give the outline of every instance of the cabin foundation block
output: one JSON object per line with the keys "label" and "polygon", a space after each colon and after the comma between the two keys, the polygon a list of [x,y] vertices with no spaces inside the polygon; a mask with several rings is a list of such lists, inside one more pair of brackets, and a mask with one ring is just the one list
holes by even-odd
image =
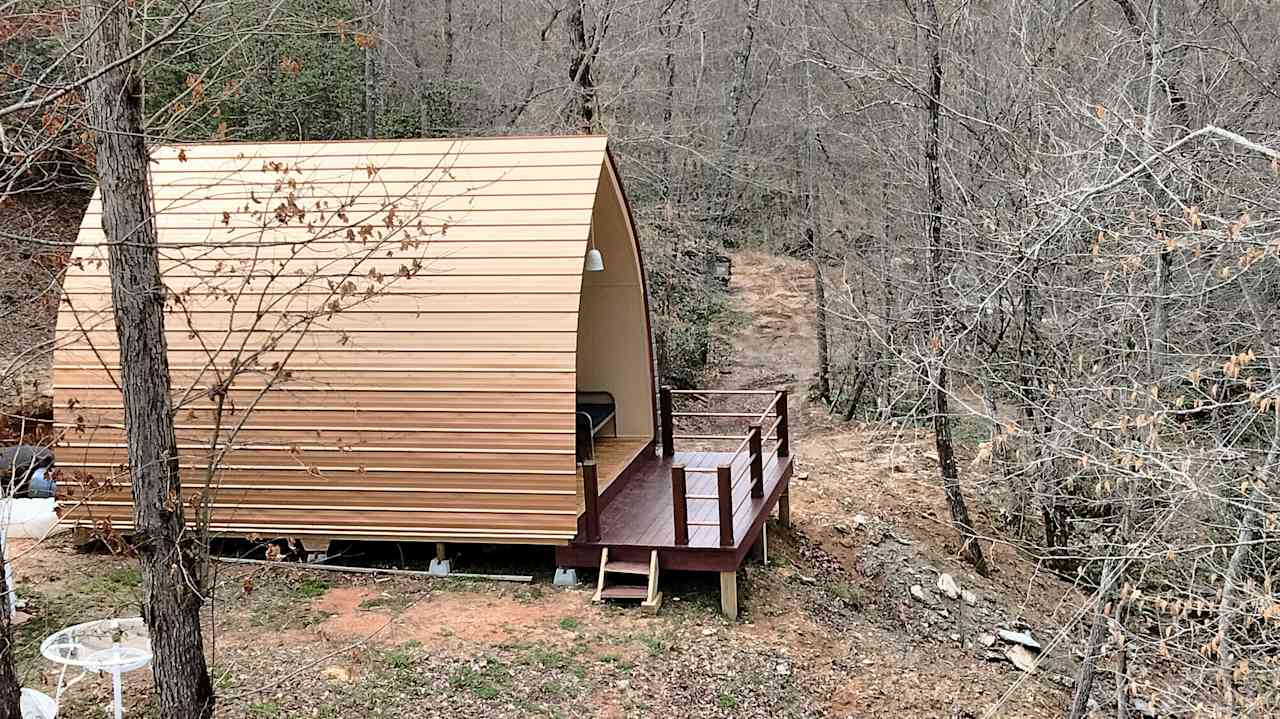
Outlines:
{"label": "cabin foundation block", "polygon": [[722,612],[730,621],[736,621],[738,612],[737,583],[737,571],[721,571],[720,576],[720,589]]}
{"label": "cabin foundation block", "polygon": [[578,582],[575,568],[558,567],[555,571],[553,582],[553,586],[576,586]]}

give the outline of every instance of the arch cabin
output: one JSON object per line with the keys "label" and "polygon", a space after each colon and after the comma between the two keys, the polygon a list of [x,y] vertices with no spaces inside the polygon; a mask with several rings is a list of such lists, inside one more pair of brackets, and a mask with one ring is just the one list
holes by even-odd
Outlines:
{"label": "arch cabin", "polygon": [[[184,145],[153,148],[151,169],[166,303],[166,330],[184,496],[206,498],[213,534],[293,538],[318,551],[332,539],[547,544],[563,566],[610,565],[601,576],[636,572],[650,577],[643,600],[654,603],[657,567],[722,572],[727,603],[734,600],[733,574],[762,533],[765,518],[785,494],[791,471],[784,392],[685,395],[656,389],[643,260],[630,212],[604,136]],[[133,528],[116,338],[99,198],[87,210],[64,284],[53,370],[64,520],[81,529],[108,526],[125,535]],[[720,438],[726,452],[674,451],[676,419],[717,414],[739,420],[738,433]],[[752,412],[676,412],[672,406],[717,401],[755,401]]]}

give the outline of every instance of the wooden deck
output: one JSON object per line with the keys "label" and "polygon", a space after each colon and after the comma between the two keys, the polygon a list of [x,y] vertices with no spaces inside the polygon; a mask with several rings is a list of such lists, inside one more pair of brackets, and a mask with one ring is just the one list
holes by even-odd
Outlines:
{"label": "wooden deck", "polygon": [[[647,561],[651,551],[657,549],[663,569],[730,572],[736,570],[760,535],[766,519],[788,487],[792,471],[792,457],[769,453],[763,467],[764,489],[762,497],[752,497],[749,456],[724,452],[676,452],[673,457],[661,457],[647,446],[600,495],[600,538],[589,542],[582,522],[578,537],[568,545],[557,547],[557,563],[563,566],[599,566],[601,549],[608,546],[612,560]],[[688,545],[676,543],[672,477],[671,466],[714,467],[733,458],[733,544],[721,545],[716,473],[690,471],[686,477],[688,516]],[[602,460],[606,455],[607,442],[598,453]]]}

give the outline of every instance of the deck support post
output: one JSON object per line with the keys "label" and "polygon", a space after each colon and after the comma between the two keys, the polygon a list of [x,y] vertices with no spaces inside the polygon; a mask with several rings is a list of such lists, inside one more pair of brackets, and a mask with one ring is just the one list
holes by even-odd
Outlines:
{"label": "deck support post", "polygon": [[737,583],[737,571],[721,571],[720,576],[720,589],[722,612],[726,618],[732,621],[736,621],[738,612]]}
{"label": "deck support post", "polygon": [[788,393],[786,389],[779,390],[775,399],[774,409],[779,419],[776,433],[777,445],[776,453],[780,457],[789,456],[789,426],[788,403]]}
{"label": "deck support post", "polygon": [[732,482],[732,469],[730,465],[720,465],[717,469],[717,495],[719,511],[719,533],[721,546],[733,546],[734,542],[733,511]]}
{"label": "deck support post", "polygon": [[755,498],[764,497],[763,454],[762,429],[760,424],[753,424],[750,428],[748,439],[748,450],[750,457],[751,496]]}
{"label": "deck support post", "polygon": [[665,458],[674,456],[673,438],[674,432],[673,424],[672,393],[671,388],[664,386],[659,390],[660,423],[662,454]]}
{"label": "deck support post", "polygon": [[768,541],[767,537],[768,531],[768,524],[766,523],[761,526],[761,533],[751,550],[751,555],[761,560],[762,564],[767,566],[768,562]]}
{"label": "deck support post", "polygon": [[684,546],[689,544],[687,510],[687,485],[685,469],[684,465],[677,464],[672,466],[671,471],[673,506],[674,528],[674,543],[678,546]]}
{"label": "deck support post", "polygon": [[779,523],[785,528],[791,528],[791,519],[789,495],[789,488],[787,486],[779,496],[778,501],[778,515]]}
{"label": "deck support post", "polygon": [[582,466],[585,525],[586,541],[591,542],[598,542],[600,538],[598,473],[597,464],[594,459],[584,460]]}

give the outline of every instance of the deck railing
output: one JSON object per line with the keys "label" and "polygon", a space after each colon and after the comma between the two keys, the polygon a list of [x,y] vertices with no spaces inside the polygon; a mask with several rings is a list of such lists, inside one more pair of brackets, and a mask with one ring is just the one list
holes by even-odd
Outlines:
{"label": "deck railing", "polygon": [[[675,390],[664,387],[659,391],[663,455],[674,458],[676,440],[705,442],[738,441],[737,447],[730,457],[715,466],[693,466],[673,464],[671,469],[675,541],[676,545],[687,545],[689,541],[689,526],[718,526],[720,546],[732,546],[735,541],[733,519],[735,506],[734,493],[739,481],[733,475],[735,463],[746,454],[751,497],[764,497],[765,442],[775,442],[775,455],[783,459],[789,455],[789,434],[786,390]],[[761,412],[674,412],[674,398],[687,395],[708,396],[770,396],[769,405]],[[698,418],[716,420],[748,419],[747,433],[743,435],[703,434],[678,434],[675,430],[675,421],[680,418]],[[718,506],[718,519],[717,523],[689,521],[688,501],[716,501]],[[712,495],[690,495],[687,491],[687,474],[714,473],[716,477],[716,493]],[[765,423],[771,415],[775,418],[766,430]]]}

